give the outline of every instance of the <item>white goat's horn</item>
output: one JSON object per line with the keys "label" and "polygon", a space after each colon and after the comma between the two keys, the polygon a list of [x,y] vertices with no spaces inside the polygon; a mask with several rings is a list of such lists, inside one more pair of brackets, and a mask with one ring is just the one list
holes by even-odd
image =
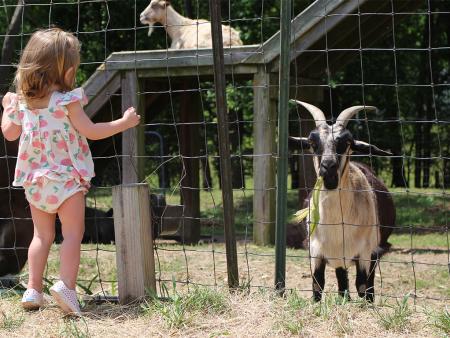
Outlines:
{"label": "white goat's horn", "polygon": [[347,125],[349,120],[357,113],[362,110],[369,110],[376,111],[377,109],[376,107],[372,106],[352,106],[342,111],[337,118],[336,123],[341,123],[345,128]]}
{"label": "white goat's horn", "polygon": [[321,124],[326,122],[326,119],[324,113],[318,108],[312,105],[301,101],[295,100],[291,100],[291,102],[294,102],[301,105],[309,111],[314,119],[317,127]]}

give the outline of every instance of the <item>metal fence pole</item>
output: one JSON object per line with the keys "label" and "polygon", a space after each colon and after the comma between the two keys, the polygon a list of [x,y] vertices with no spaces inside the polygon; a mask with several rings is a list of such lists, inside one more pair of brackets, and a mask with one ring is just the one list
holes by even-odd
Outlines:
{"label": "metal fence pole", "polygon": [[283,294],[285,286],[286,250],[286,227],[287,205],[287,189],[288,145],[288,112],[289,90],[290,49],[291,7],[291,0],[282,0],[281,4],[280,43],[280,60],[279,83],[279,100],[278,123],[278,153],[277,176],[276,220],[275,239],[276,262],[275,260],[275,288]]}
{"label": "metal fence pole", "polygon": [[239,287],[238,268],[236,242],[234,226],[234,213],[233,196],[231,176],[231,166],[230,147],[227,110],[226,91],[226,84],[224,62],[221,16],[221,0],[209,0],[210,10],[213,48],[214,66],[214,72],[216,99],[218,118],[219,149],[220,159],[221,181],[223,204],[227,264],[228,278],[228,284],[230,288],[234,288]]}

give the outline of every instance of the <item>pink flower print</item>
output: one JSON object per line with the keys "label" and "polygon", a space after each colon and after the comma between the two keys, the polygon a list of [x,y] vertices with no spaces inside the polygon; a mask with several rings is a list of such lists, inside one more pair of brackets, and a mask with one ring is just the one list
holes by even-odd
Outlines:
{"label": "pink flower print", "polygon": [[67,190],[68,189],[72,188],[75,184],[73,180],[71,180],[67,182],[64,186]]}
{"label": "pink flower print", "polygon": [[80,161],[84,161],[85,158],[84,157],[82,153],[78,153],[77,157]]}
{"label": "pink flower print", "polygon": [[62,149],[67,151],[68,150],[66,142],[63,140],[61,140],[57,142],[57,147],[58,149]]}
{"label": "pink flower print", "polygon": [[55,170],[54,171],[59,169],[60,168],[56,165],[52,165],[51,170]]}
{"label": "pink flower print", "polygon": [[89,148],[87,144],[84,144],[80,147],[82,148],[82,152],[86,154],[89,153]]}
{"label": "pink flower print", "polygon": [[58,199],[57,196],[53,195],[49,195],[48,197],[47,195],[46,202],[49,204],[56,204],[58,203]]}
{"label": "pink flower print", "polygon": [[39,125],[41,128],[47,126],[48,124],[48,122],[46,120],[42,119],[39,120]]}
{"label": "pink flower print", "polygon": [[19,158],[21,158],[19,159],[25,161],[27,160],[29,156],[28,153],[24,152],[25,153],[20,154]]}
{"label": "pink flower print", "polygon": [[87,170],[83,169],[80,169],[79,172],[80,175],[84,177],[87,176],[88,176],[88,174]]}
{"label": "pink flower print", "polygon": [[24,116],[24,112],[23,111],[19,111],[18,116],[20,120],[22,120]]}
{"label": "pink flower print", "polygon": [[32,144],[33,147],[36,148],[41,148],[41,142],[39,141],[33,141]]}
{"label": "pink flower print", "polygon": [[42,198],[40,193],[39,192],[35,192],[35,193],[31,195],[33,201],[38,202],[42,199],[40,198]]}
{"label": "pink flower print", "polygon": [[49,136],[49,132],[47,131],[46,130],[43,134],[43,138],[47,139]]}
{"label": "pink flower print", "polygon": [[80,175],[76,169],[74,168],[70,173],[71,176],[75,178],[79,178]]}
{"label": "pink flower print", "polygon": [[25,128],[28,129],[32,129],[33,127],[33,123],[29,122],[28,121],[25,125]]}
{"label": "pink flower print", "polygon": [[59,110],[54,111],[52,114],[53,117],[57,119],[60,119],[65,117],[65,113],[64,111],[59,109]]}
{"label": "pink flower print", "polygon": [[69,139],[70,143],[73,143],[75,140],[75,135],[73,133],[69,133]]}
{"label": "pink flower print", "polygon": [[52,152],[49,153],[50,158],[54,160],[55,158],[55,154]]}
{"label": "pink flower print", "polygon": [[31,169],[34,170],[39,168],[40,167],[38,163],[36,162],[31,162],[30,166],[31,164]]}
{"label": "pink flower print", "polygon": [[41,157],[41,163],[47,162],[47,156],[43,154]]}
{"label": "pink flower print", "polygon": [[22,170],[16,169],[15,172],[15,176],[18,177],[20,176],[22,172],[20,171]]}
{"label": "pink flower print", "polygon": [[61,160],[61,165],[67,166],[71,166],[72,164],[72,162],[70,158],[66,158]]}

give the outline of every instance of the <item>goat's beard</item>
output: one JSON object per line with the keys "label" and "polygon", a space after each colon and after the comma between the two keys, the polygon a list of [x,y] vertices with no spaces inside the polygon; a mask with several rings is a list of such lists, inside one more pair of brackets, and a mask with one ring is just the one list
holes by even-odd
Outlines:
{"label": "goat's beard", "polygon": [[148,34],[149,38],[151,36],[154,30],[154,27],[155,23],[149,23],[149,27]]}

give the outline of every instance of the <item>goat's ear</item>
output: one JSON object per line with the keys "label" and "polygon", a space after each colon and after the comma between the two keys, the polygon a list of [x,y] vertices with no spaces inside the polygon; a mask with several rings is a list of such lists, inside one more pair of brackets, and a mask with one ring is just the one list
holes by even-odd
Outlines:
{"label": "goat's ear", "polygon": [[305,150],[309,150],[311,146],[309,141],[308,138],[302,137],[295,137],[289,136],[289,144],[294,145],[299,148]]}
{"label": "goat's ear", "polygon": [[389,151],[382,150],[375,146],[365,142],[356,140],[351,144],[351,149],[355,152],[362,154],[371,154],[385,156],[392,156],[393,154]]}

